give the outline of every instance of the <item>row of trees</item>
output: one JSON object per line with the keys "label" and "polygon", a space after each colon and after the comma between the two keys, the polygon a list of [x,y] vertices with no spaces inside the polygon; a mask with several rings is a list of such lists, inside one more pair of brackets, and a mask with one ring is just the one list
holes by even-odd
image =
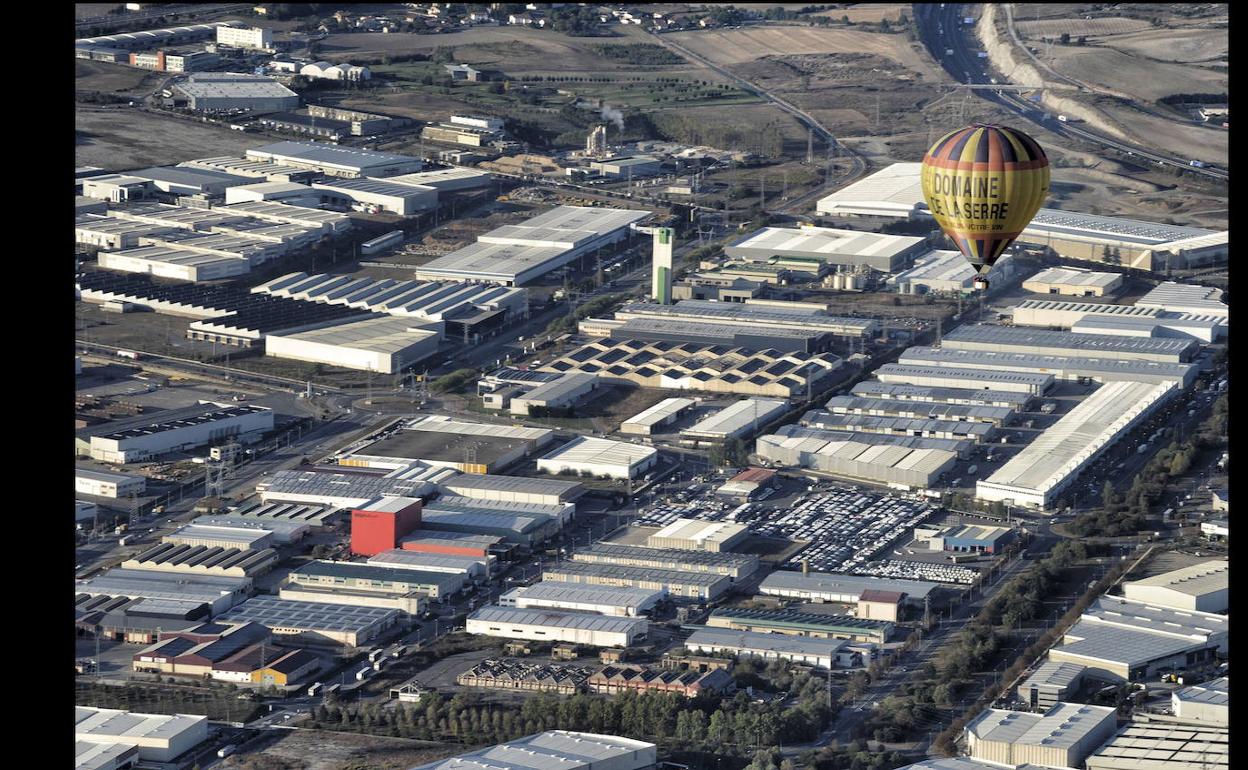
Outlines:
{"label": "row of trees", "polygon": [[437,693],[425,696],[417,705],[386,709],[375,703],[321,705],[311,714],[312,727],[425,740],[454,741],[468,744],[499,743],[546,730],[557,729],[621,735],[690,747],[704,746],[722,752],[746,755],[757,747],[810,740],[817,736],[829,714],[818,680],[804,674],[796,707],[784,708],[779,702],[755,703],[743,692],[725,701],[712,697],[687,698],[671,693],[626,693],[611,698],[583,693],[565,697],[549,693],[535,693],[519,707],[481,702],[476,694],[459,693],[449,700]]}
{"label": "row of trees", "polygon": [[1129,489],[1120,495],[1116,491],[1112,482],[1107,479],[1102,490],[1102,506],[1100,510],[1087,512],[1075,518],[1068,526],[1071,533],[1079,537],[1098,536],[1112,537],[1137,533],[1146,527],[1151,505],[1161,497],[1169,483],[1187,473],[1200,450],[1218,445],[1224,440],[1229,423],[1229,397],[1223,394],[1215,403],[1211,415],[1198,427],[1193,436],[1183,442],[1175,441],[1158,451],[1146,466],[1135,476]]}
{"label": "row of trees", "polygon": [[553,320],[549,323],[546,329],[546,334],[559,334],[575,331],[579,321],[592,316],[598,316],[612,311],[621,304],[629,299],[629,293],[613,293],[594,298],[580,305],[567,315]]}

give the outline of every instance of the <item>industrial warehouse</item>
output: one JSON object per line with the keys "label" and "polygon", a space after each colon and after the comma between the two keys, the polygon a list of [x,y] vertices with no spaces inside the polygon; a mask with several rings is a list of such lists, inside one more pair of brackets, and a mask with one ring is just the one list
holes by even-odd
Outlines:
{"label": "industrial warehouse", "polygon": [[1218,614],[1175,610],[1111,596],[1100,596],[1065,633],[1060,644],[1049,651],[1048,660],[1087,666],[1087,676],[1113,683],[1144,681],[1157,676],[1162,669],[1195,671],[1212,668],[1217,663],[1218,655],[1228,653],[1228,617]]}
{"label": "industrial warehouse", "polygon": [[[768,463],[779,466],[807,468],[837,475],[876,483],[899,484],[911,488],[926,488],[934,486],[939,478],[955,465],[959,452],[945,447],[956,442],[939,439],[827,430],[789,425],[780,428],[777,433],[759,436],[756,453]],[[929,442],[947,442],[935,446]]]}
{"label": "industrial warehouse", "polygon": [[526,609],[551,609],[593,613],[612,616],[637,617],[649,612],[665,596],[662,591],[639,588],[587,586],[551,581],[542,581],[530,586],[517,588],[500,595],[499,606]]}
{"label": "industrial warehouse", "polygon": [[463,575],[470,580],[479,582],[489,577],[496,558],[491,556],[471,556],[455,554],[438,554],[398,548],[385,551],[369,557],[367,564],[385,567],[418,570],[428,572],[444,572]]}
{"label": "industrial warehouse", "polygon": [[315,171],[328,176],[351,178],[368,177],[383,177],[421,171],[424,163],[420,158],[353,148],[347,148],[323,143],[286,141],[247,150],[245,155],[248,159]]}
{"label": "industrial warehouse", "polygon": [[747,525],[728,522],[711,522],[695,519],[687,519],[681,518],[664,527],[647,538],[647,546],[651,548],[719,552],[728,551],[740,544],[750,535]]}
{"label": "industrial warehouse", "polygon": [[258,623],[266,627],[281,641],[291,644],[361,646],[397,623],[400,613],[391,609],[336,605],[319,602],[300,601],[268,596],[256,596],[216,619],[223,623]]}
{"label": "industrial warehouse", "polygon": [[850,643],[844,640],[741,631],[723,628],[699,627],[685,642],[686,649],[695,654],[727,654],[744,657],[759,657],[765,660],[782,660],[828,670],[853,666],[855,659],[861,662],[861,653],[856,654],[847,649]]}
{"label": "industrial warehouse", "polygon": [[[1027,393],[1001,390],[937,387],[888,383],[877,380],[867,380],[856,384],[850,390],[852,396],[874,400],[886,400],[913,401],[937,404],[952,404],[999,407],[1022,411],[1031,403],[1032,397]],[[835,398],[827,403],[832,404]]]}
{"label": "industrial warehouse", "polygon": [[751,575],[758,569],[759,559],[757,555],[731,553],[720,550],[645,547],[607,543],[598,543],[574,552],[571,557],[575,563],[596,564],[607,564],[728,576],[731,582]]}
{"label": "industrial warehouse", "polygon": [[1086,333],[1126,335],[1144,337],[1176,337],[1182,339],[1194,339],[1203,343],[1213,343],[1225,336],[1227,332],[1225,316],[1169,311],[1156,307],[1045,300],[1027,300],[1011,308],[1011,320],[1015,326],[1060,327]]}
{"label": "industrial warehouse", "polygon": [[476,243],[420,266],[416,272],[417,279],[497,283],[507,286],[521,286],[565,265],[584,255],[627,239],[632,231],[630,226],[650,215],[647,211],[569,206],[561,206],[526,221],[523,225],[506,225],[479,236]]}
{"label": "industrial warehouse", "polygon": [[1182,363],[1190,361],[1200,347],[1195,341],[1164,338],[1140,338],[1035,329],[1023,329],[983,324],[961,326],[942,338],[941,350],[989,351],[1003,354],[1020,353],[1037,356],[1057,356],[1119,361]]}
{"label": "industrial warehouse", "polygon": [[658,453],[654,448],[593,437],[579,436],[570,442],[537,459],[537,470],[549,473],[588,476],[599,478],[630,479],[643,474],[657,463]]}
{"label": "industrial warehouse", "polygon": [[1170,383],[1116,381],[1105,384],[1069,412],[986,479],[976,482],[976,497],[991,501],[1007,501],[1017,505],[1049,510],[1066,488],[1078,477],[1079,473],[1119,439],[1130,432],[1176,394],[1176,388]]}
{"label": "industrial warehouse", "polygon": [[210,404],[210,408],[190,407],[159,422],[151,422],[151,418],[130,421],[129,425],[109,424],[95,430],[89,437],[89,454],[92,459],[107,463],[126,464],[201,446],[230,437],[256,436],[274,429],[274,415],[271,409],[249,405],[224,407]]}
{"label": "industrial warehouse", "polygon": [[676,421],[697,403],[692,399],[675,397],[665,399],[622,422],[619,429],[620,433],[624,434],[648,436],[657,433],[656,429],[660,429]]}
{"label": "industrial warehouse", "polygon": [[1022,289],[1035,293],[1082,297],[1103,297],[1114,293],[1122,287],[1122,274],[1098,272],[1064,267],[1046,269],[1024,280],[1022,284]]}
{"label": "industrial warehouse", "polygon": [[272,357],[326,364],[350,369],[387,374],[399,372],[434,355],[442,337],[440,324],[430,325],[394,317],[374,317],[319,329],[297,332],[285,332],[266,335],[265,354]]}
{"label": "industrial warehouse", "polygon": [[[986,370],[1002,377],[1017,375],[1021,378],[1053,378],[1067,380],[1089,379],[1102,383],[1118,381],[1149,382],[1156,384],[1168,383],[1188,388],[1194,380],[1198,369],[1197,365],[1168,361],[1139,360],[1129,357],[1115,359],[1077,356],[1063,356],[948,348],[916,347],[907,348],[899,359],[900,365],[927,367],[943,373],[946,383],[952,376],[950,370],[966,369],[974,371],[977,378]],[[1168,349],[1164,355],[1183,355]],[[1158,342],[1185,342],[1181,340],[1154,340]]]}
{"label": "industrial warehouse", "polygon": [[1045,714],[1036,714],[995,709],[987,709],[968,724],[965,730],[969,754],[975,759],[1012,766],[1029,763],[1045,767],[1079,767],[1083,760],[1115,732],[1117,724],[1115,708],[1074,703],[1058,703]]}
{"label": "industrial warehouse", "polygon": [[648,770],[657,764],[656,744],[621,737],[555,730],[545,732],[415,767],[410,770],[461,770],[467,767],[496,767],[517,770],[547,770],[555,766],[562,770]]}
{"label": "industrial warehouse", "polygon": [[[978,273],[959,251],[935,250],[914,259],[914,266],[889,278],[888,282],[893,285],[899,294],[957,294],[973,290],[974,279]],[[991,282],[1007,279],[1013,275],[1014,265],[1012,257],[1006,254],[992,265],[986,277]]]}
{"label": "industrial warehouse", "polygon": [[648,628],[646,619],[560,611],[548,609],[523,609],[508,607],[486,606],[467,616],[466,633],[507,638],[563,642],[598,647],[627,647],[645,638]]}
{"label": "industrial warehouse", "polygon": [[875,370],[876,377],[880,383],[942,388],[968,388],[1012,392],[1031,395],[1042,395],[1053,385],[1054,375],[1037,371],[1000,371],[986,366],[982,368],[960,367],[956,369],[934,365],[916,364],[886,364]]}
{"label": "industrial warehouse", "polygon": [[1140,580],[1126,581],[1122,584],[1123,596],[1127,599],[1178,610],[1219,613],[1228,610],[1229,564],[1226,560],[1214,560],[1171,571]]}
{"label": "industrial warehouse", "polygon": [[[1152,271],[1201,266],[1226,260],[1229,233],[1211,230],[1041,208],[1019,236],[1018,243],[1049,248],[1065,258]],[[819,200],[816,211],[825,215],[866,217],[878,220],[927,219],[931,217],[922,192],[919,162],[894,163]]]}
{"label": "industrial warehouse", "polygon": [[745,236],[724,247],[726,256],[754,261],[765,261],[773,256],[798,257],[820,260],[827,264],[854,268],[867,267],[881,272],[892,273],[908,267],[914,256],[927,250],[921,237],[904,236],[806,226],[799,229],[768,227]]}
{"label": "industrial warehouse", "polygon": [[543,581],[556,581],[575,584],[640,588],[665,592],[673,598],[712,601],[731,589],[732,579],[727,575],[667,569],[574,561],[544,569],[542,576]]}
{"label": "industrial warehouse", "polygon": [[[470,473],[493,473],[541,449],[553,441],[554,432],[547,429],[517,427],[460,421],[447,416],[429,415],[408,420],[389,435],[341,455],[337,464],[348,467],[377,468],[392,470],[407,466],[414,460],[433,466],[450,468]],[[465,448],[473,445],[473,461],[466,461]]]}
{"label": "industrial warehouse", "polygon": [[894,626],[891,622],[846,616],[784,610],[751,610],[735,608],[720,608],[713,611],[706,621],[706,626],[764,633],[848,640],[884,644],[891,636]]}
{"label": "industrial warehouse", "polygon": [[576,501],[588,491],[581,483],[550,479],[470,474],[462,474],[442,482],[441,489],[458,496],[485,501],[490,501],[561,506]]}
{"label": "industrial warehouse", "polygon": [[593,341],[540,367],[541,371],[597,373],[605,381],[615,381],[649,388],[704,391],[712,393],[781,398],[803,397],[812,391],[816,393],[826,390],[832,383],[833,375],[843,364],[840,358],[829,353],[811,354],[711,345],[659,341],[651,342],[606,339]]}

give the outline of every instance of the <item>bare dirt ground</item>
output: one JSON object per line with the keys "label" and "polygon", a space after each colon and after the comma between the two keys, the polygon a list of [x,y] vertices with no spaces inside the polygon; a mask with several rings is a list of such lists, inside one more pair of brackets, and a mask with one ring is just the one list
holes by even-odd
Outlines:
{"label": "bare dirt ground", "polygon": [[941,76],[936,64],[915,44],[911,44],[904,35],[875,33],[836,28],[826,29],[784,26],[741,29],[672,33],[672,38],[695,53],[721,65],[738,64],[769,56],[782,56],[800,54],[864,53],[885,57],[906,68],[935,79]]}
{"label": "bare dirt ground", "polygon": [[272,731],[282,733],[275,741],[264,746],[262,753],[265,763],[257,764],[257,752],[235,755],[218,765],[225,770],[247,770],[251,768],[270,770],[338,770],[367,767],[373,770],[401,770],[460,753],[463,747],[396,738],[387,738],[332,731],[299,729],[288,731]]}
{"label": "bare dirt ground", "polygon": [[80,60],[75,60],[75,91],[80,92],[95,91],[138,96],[150,94],[166,76],[162,74],[118,64]]}
{"label": "bare dirt ground", "polygon": [[106,15],[109,11],[123,5],[119,3],[75,3],[75,19],[82,19],[93,18]]}
{"label": "bare dirt ground", "polygon": [[[1204,67],[1155,61],[1109,48],[1068,46],[1055,45],[1052,49],[1052,61],[1047,61],[1057,72],[1074,77],[1097,86],[1128,93],[1140,99],[1151,102],[1176,93],[1219,93],[1228,90],[1229,73],[1213,71]],[[1226,31],[1219,33],[1211,31],[1205,34],[1213,47],[1209,50],[1225,50],[1228,45]]]}
{"label": "bare dirt ground", "polygon": [[1229,49],[1229,34],[1214,36],[1206,29],[1193,28],[1189,29],[1148,30],[1136,33],[1114,36],[1113,47],[1123,52],[1162,61],[1195,63],[1220,62],[1226,59]]}
{"label": "bare dirt ground", "polygon": [[264,144],[263,140],[213,125],[125,108],[98,108],[79,106],[75,113],[76,140],[75,163],[80,166],[90,165],[112,170],[140,168],[146,166],[179,163],[193,158],[228,155],[242,155],[246,149]]}

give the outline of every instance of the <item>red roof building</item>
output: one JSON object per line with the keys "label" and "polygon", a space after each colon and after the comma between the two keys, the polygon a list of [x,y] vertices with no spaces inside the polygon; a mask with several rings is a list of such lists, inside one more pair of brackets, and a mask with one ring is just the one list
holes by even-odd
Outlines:
{"label": "red roof building", "polygon": [[403,497],[380,497],[352,510],[351,525],[351,552],[357,555],[372,556],[397,547],[401,538],[420,526],[422,505],[420,499]]}

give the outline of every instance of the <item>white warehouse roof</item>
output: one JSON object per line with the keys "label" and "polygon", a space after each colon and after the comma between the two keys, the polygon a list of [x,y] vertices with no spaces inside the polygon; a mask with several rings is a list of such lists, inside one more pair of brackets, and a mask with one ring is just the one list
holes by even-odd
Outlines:
{"label": "white warehouse roof", "polygon": [[1099,272],[1063,267],[1052,267],[1043,270],[1024,280],[1024,289],[1026,284],[1050,284],[1080,287],[1098,287],[1107,291],[1122,280],[1122,275],[1118,273]]}
{"label": "white warehouse roof", "polygon": [[640,770],[653,766],[656,761],[656,745],[624,737],[555,730],[545,732],[415,767],[410,770],[596,770],[600,768],[615,770]]}
{"label": "white warehouse roof", "polygon": [[1133,588],[1162,588],[1197,597],[1214,592],[1227,590],[1229,586],[1229,562],[1221,559],[1201,563],[1139,580],[1123,583],[1124,593],[1129,599]]}
{"label": "white warehouse roof", "polygon": [[940,585],[931,582],[831,573],[812,572],[808,575],[794,570],[775,570],[760,583],[760,592],[764,594],[778,590],[799,590],[814,593],[847,594],[859,594],[866,590],[901,592],[915,600],[921,600]]}
{"label": "white warehouse roof", "polygon": [[737,401],[726,407],[717,411],[680,432],[689,436],[724,439],[730,438],[747,432],[752,426],[757,427],[765,425],[775,417],[787,410],[789,405],[787,401],[775,399],[750,398]]}
{"label": "white warehouse roof", "polygon": [[1183,284],[1175,282],[1164,282],[1136,301],[1136,307],[1153,308],[1173,312],[1215,315],[1224,318],[1229,314],[1229,307],[1219,299],[1222,293],[1219,289],[1196,285]]}
{"label": "white warehouse roof", "polygon": [[926,211],[920,180],[921,163],[895,163],[865,178],[855,182],[819,200],[817,204],[817,211],[822,214],[909,217],[913,214]]}
{"label": "white warehouse roof", "polygon": [[647,622],[643,619],[618,616],[612,616],[545,609],[522,609],[511,607],[485,606],[468,616],[468,620],[524,625],[586,630],[607,633],[622,633],[629,634],[640,627],[643,631]]}
{"label": "white warehouse roof", "polygon": [[75,731],[77,740],[90,742],[120,738],[135,738],[137,743],[154,740],[172,741],[181,734],[206,724],[208,717],[201,715],[178,714],[172,715],[144,714],[115,709],[75,706]]}
{"label": "white warehouse roof", "polygon": [[1111,723],[1116,721],[1116,709],[1112,707],[1059,702],[1044,714],[992,709],[987,709],[968,724],[966,730],[982,741],[1003,742],[1018,746],[1043,746],[1047,748],[1072,748],[1103,725],[1108,719]]}
{"label": "white warehouse roof", "polygon": [[585,436],[580,436],[568,443],[544,456],[541,460],[548,460],[571,464],[598,465],[633,465],[646,460],[657,454],[657,449],[630,443]]}
{"label": "white warehouse roof", "polygon": [[718,521],[720,522],[686,518],[678,518],[649,537],[653,540],[664,539],[672,539],[696,541],[700,546],[706,542],[726,542],[748,530],[747,525],[731,522]]}
{"label": "white warehouse roof", "polygon": [[1019,504],[1028,499],[1046,507],[1052,494],[1056,494],[1081,469],[1174,390],[1173,384],[1117,381],[1103,385],[1039,436],[989,477],[977,483],[977,498],[992,500],[1015,499]]}
{"label": "white warehouse roof", "polygon": [[665,399],[635,415],[625,420],[622,424],[632,424],[647,427],[651,427],[673,417],[682,411],[694,405],[695,401],[687,398],[674,397]]}

